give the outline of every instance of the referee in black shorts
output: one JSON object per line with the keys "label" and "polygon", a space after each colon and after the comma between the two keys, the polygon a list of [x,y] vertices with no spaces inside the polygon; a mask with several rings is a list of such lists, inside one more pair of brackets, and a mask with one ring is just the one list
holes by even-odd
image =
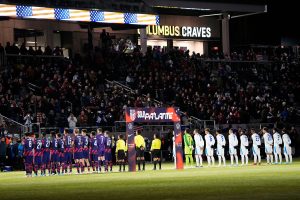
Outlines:
{"label": "referee in black shorts", "polygon": [[137,130],[136,133],[136,135],[134,139],[136,150],[136,158],[138,166],[138,169],[140,172],[141,168],[141,161],[143,165],[143,172],[145,169],[145,160],[144,155],[145,145],[145,141],[142,135],[141,134],[141,130]]}
{"label": "referee in black shorts", "polygon": [[152,140],[151,149],[151,153],[153,158],[154,166],[153,170],[156,170],[156,166],[158,162],[159,164],[159,170],[161,170],[161,139],[160,141],[159,136],[158,134],[154,134],[154,139]]}

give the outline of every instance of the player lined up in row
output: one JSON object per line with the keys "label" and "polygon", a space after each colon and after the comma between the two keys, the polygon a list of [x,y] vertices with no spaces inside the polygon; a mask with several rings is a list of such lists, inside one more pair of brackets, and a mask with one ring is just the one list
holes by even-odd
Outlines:
{"label": "player lined up in row", "polygon": [[[112,149],[115,147],[116,161],[119,166],[119,171],[125,170],[127,146],[123,135],[119,135],[116,143],[110,136],[108,131],[103,132],[100,127],[97,132],[93,131],[88,136],[87,129],[82,129],[80,133],[79,129],[74,129],[74,134],[69,134],[69,130],[65,129],[63,135],[59,133],[51,132],[51,137],[47,137],[45,134],[41,135],[36,135],[27,133],[23,141],[24,149],[24,162],[26,174],[28,177],[32,176],[32,171],[34,171],[34,175],[37,176],[40,169],[41,176],[46,176],[47,169],[49,175],[53,175],[72,174],[73,162],[74,160],[78,175],[85,172],[85,166],[91,173],[91,167],[94,173],[98,173],[101,172],[103,166],[105,172],[112,171]],[[141,170],[141,162],[143,165],[143,170],[145,170],[145,161],[144,157],[145,141],[138,130],[135,138],[137,154],[137,161],[139,170]],[[156,169],[157,162],[159,165],[159,169],[161,169],[160,153],[161,147],[161,141],[157,133],[152,141],[151,150],[154,165],[154,169]]]}
{"label": "player lined up in row", "polygon": [[[248,137],[244,130],[239,130],[239,137],[234,133],[233,129],[229,129],[228,136],[228,142],[231,165],[239,165],[238,148],[240,153],[242,165],[248,164],[248,158],[249,150],[252,151],[254,159],[254,165],[261,164],[261,154],[260,152],[262,143],[264,143],[264,147],[267,158],[267,164],[273,164],[273,153],[275,157],[275,164],[282,164],[282,149],[285,156],[286,164],[292,163],[292,157],[291,140],[284,128],[280,134],[276,128],[272,129],[273,134],[270,133],[265,126],[258,134],[254,129],[250,130],[251,134],[251,138]],[[205,153],[208,162],[208,166],[212,166],[215,162],[214,153],[218,156],[219,166],[223,165],[226,166],[225,152],[226,140],[225,136],[217,129],[215,136],[211,133],[209,129],[205,129],[205,134],[204,139],[199,133],[199,129],[193,130],[194,138],[186,130],[183,137],[184,143],[184,150],[186,162],[186,165],[193,165],[193,150],[196,160],[196,167],[203,167],[202,157]],[[252,140],[252,147],[250,150],[250,143]],[[175,150],[173,147],[173,155],[175,155]],[[262,134],[261,138],[260,132]]]}

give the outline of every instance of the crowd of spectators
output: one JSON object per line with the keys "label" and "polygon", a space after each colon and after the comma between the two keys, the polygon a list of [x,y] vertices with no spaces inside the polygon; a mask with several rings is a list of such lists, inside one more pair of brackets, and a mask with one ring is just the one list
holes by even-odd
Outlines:
{"label": "crowd of spectators", "polygon": [[[167,53],[154,49],[149,48],[145,57],[137,50],[130,54],[103,51],[97,47],[93,57],[93,65],[88,66],[84,64],[83,60],[78,54],[73,60],[65,59],[48,62],[44,59],[37,62],[22,64],[10,63],[10,68],[0,72],[0,112],[5,116],[27,125],[38,122],[41,126],[54,127],[61,127],[106,126],[113,125],[115,121],[124,120],[124,107],[129,106],[141,107],[148,106],[153,106],[153,99],[157,99],[167,105],[178,106],[188,116],[193,116],[205,120],[214,120],[218,123],[278,122],[289,123],[295,123],[298,118],[297,103],[300,99],[299,66],[298,62],[290,62],[285,54],[278,55],[277,60],[266,64],[250,63],[214,62],[204,61],[200,55],[174,49]],[[107,82],[104,79],[115,80],[125,83],[134,90],[128,92],[123,88]],[[6,51],[14,51],[14,45],[7,44]],[[23,52],[20,47],[19,52]]]}

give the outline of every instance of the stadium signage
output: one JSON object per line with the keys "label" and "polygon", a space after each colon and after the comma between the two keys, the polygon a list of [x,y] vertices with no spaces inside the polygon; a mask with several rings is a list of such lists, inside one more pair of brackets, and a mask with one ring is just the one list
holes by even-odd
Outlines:
{"label": "stadium signage", "polygon": [[[172,112],[160,113],[153,112],[137,111],[137,115],[136,117],[140,119],[149,120],[172,120],[173,114]],[[135,110],[131,110],[130,113],[130,117],[135,119]],[[133,111],[134,111],[134,112],[131,112]]]}
{"label": "stadium signage", "polygon": [[[211,38],[212,33],[211,35],[212,29],[209,27],[201,27],[181,26],[183,27],[177,26],[173,26],[155,25],[149,25],[151,26],[147,26],[146,31],[147,35],[151,36],[155,36],[174,37],[193,38]],[[138,32],[139,33],[140,33],[139,29]]]}

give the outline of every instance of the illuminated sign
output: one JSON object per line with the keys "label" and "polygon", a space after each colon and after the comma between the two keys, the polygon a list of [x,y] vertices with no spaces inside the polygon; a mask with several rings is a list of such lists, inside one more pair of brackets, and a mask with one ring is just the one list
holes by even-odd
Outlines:
{"label": "illuminated sign", "polygon": [[46,19],[68,21],[96,22],[99,23],[111,23],[126,24],[149,25],[155,25],[159,24],[159,16],[150,14],[129,13],[115,12],[111,12],[95,9],[85,10],[62,8],[54,8],[42,7],[23,5],[16,5],[0,4],[0,16],[4,16],[16,18],[31,19]]}
{"label": "illuminated sign", "polygon": [[[153,25],[149,25],[151,26],[147,26],[146,31],[147,35],[151,36],[155,36],[174,37],[195,38],[211,38],[212,29],[209,27],[199,27],[181,26],[183,27],[177,26],[167,26]],[[140,33],[139,29],[138,32],[139,33]]]}

